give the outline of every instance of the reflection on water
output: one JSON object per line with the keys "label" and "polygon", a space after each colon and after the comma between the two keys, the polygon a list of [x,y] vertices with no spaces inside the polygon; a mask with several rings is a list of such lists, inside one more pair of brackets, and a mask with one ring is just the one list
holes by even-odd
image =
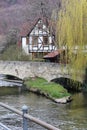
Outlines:
{"label": "reflection on water", "polygon": [[23,80],[15,76],[10,75],[0,74],[0,87],[5,86],[6,87],[10,86],[11,87],[17,86],[20,87],[18,86],[22,87],[23,85]]}
{"label": "reflection on water", "polygon": [[71,103],[67,105],[66,106],[67,114],[66,121],[68,117],[69,119],[68,120],[72,121],[72,122],[71,126],[69,126],[71,130],[73,129],[74,130],[74,129],[77,130],[87,130],[87,100],[86,102],[87,97],[87,93],[77,93],[79,94],[75,94],[73,95],[73,99],[72,103]]}
{"label": "reflection on water", "polygon": [[[0,96],[0,102],[3,102],[9,105],[19,109],[20,111],[21,109],[21,107],[25,104],[27,105],[29,109],[29,113],[33,116],[38,118],[55,126],[59,128],[61,128],[61,130],[87,130],[87,100],[86,102],[87,97],[87,93],[81,94],[83,93],[75,94],[73,96],[73,100],[71,103],[67,104],[57,104],[43,97],[35,95],[36,94],[28,93],[24,93],[22,94],[14,95],[4,96]],[[14,113],[10,112],[7,110],[0,107],[0,121],[5,124],[6,124],[13,130],[21,130],[22,128],[22,118]],[[30,129],[28,130],[45,130],[45,128],[43,128],[36,124],[29,121],[29,125]]]}

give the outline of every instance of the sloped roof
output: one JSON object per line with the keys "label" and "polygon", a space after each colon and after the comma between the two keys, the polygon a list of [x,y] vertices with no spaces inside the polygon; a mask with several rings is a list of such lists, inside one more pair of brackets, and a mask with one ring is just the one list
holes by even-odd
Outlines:
{"label": "sloped roof", "polygon": [[37,22],[36,21],[32,22],[28,21],[29,22],[24,23],[22,27],[21,28],[20,32],[20,36],[27,36],[31,31],[33,29]]}
{"label": "sloped roof", "polygon": [[20,36],[26,36],[29,32],[31,28],[31,22],[28,22],[24,23],[20,30]]}
{"label": "sloped roof", "polygon": [[53,51],[49,53],[43,57],[44,59],[49,58],[53,58],[57,56],[63,52],[65,50],[57,50]]}
{"label": "sloped roof", "polygon": [[[27,36],[33,29],[38,22],[39,20],[42,20],[45,25],[48,24],[47,26],[51,27],[52,28],[53,25],[52,24],[51,21],[46,18],[40,18],[39,16],[38,18],[35,18],[35,20],[33,22],[30,22],[30,21],[27,22],[25,23],[21,26],[21,29],[20,29],[20,36]],[[55,30],[53,29],[53,32],[52,33],[54,34]],[[54,28],[54,27],[53,27]]]}

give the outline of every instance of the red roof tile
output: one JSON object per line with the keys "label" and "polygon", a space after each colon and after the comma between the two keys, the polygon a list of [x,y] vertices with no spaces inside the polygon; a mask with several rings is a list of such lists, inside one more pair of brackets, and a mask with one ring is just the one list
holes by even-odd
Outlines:
{"label": "red roof tile", "polygon": [[64,50],[55,50],[57,51],[53,51],[44,56],[44,60],[46,58],[53,58],[62,53]]}
{"label": "red roof tile", "polygon": [[28,21],[29,22],[24,23],[20,30],[20,36],[27,36],[32,29],[33,27],[33,23],[32,23]]}
{"label": "red roof tile", "polygon": [[[43,22],[44,24],[48,24],[49,28],[50,26],[51,28],[53,30],[50,31],[55,30],[53,29],[52,28],[53,27],[54,28],[53,25],[53,23],[49,20],[47,18],[43,18],[37,17],[39,18],[34,18],[36,19],[32,22],[28,21],[29,22],[24,23],[20,30],[20,36],[27,36],[32,30],[40,19],[44,21]],[[54,32],[53,31],[53,33],[54,33]]]}

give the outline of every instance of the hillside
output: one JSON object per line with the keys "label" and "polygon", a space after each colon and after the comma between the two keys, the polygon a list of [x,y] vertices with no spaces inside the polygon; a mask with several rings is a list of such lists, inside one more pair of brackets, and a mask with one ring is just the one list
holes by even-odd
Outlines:
{"label": "hillside", "polygon": [[[59,1],[61,0],[54,0],[56,1],[52,0],[0,0],[0,46],[2,46],[2,45],[7,43],[7,37],[9,34],[10,33],[14,33],[14,30],[16,30],[18,35],[18,31],[19,31],[21,26],[27,21],[33,21],[35,17],[36,17],[41,14],[42,9],[43,7],[44,12],[46,15],[46,16],[50,17],[53,9],[58,8],[59,8],[60,3]],[[42,2],[42,7],[41,5]]]}

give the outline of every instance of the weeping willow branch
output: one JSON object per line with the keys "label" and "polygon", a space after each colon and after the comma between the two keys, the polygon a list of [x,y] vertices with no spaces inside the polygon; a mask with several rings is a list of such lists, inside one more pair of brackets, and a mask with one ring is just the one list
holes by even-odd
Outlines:
{"label": "weeping willow branch", "polygon": [[[59,48],[64,48],[66,53],[67,53],[66,55],[68,58],[70,62],[70,67],[74,69],[75,70],[82,70],[84,71],[87,66],[87,52],[86,54],[87,46],[87,4],[86,0],[62,0],[62,7],[60,11],[59,10],[57,25],[57,41]],[[74,77],[76,78],[77,74],[75,73]]]}

